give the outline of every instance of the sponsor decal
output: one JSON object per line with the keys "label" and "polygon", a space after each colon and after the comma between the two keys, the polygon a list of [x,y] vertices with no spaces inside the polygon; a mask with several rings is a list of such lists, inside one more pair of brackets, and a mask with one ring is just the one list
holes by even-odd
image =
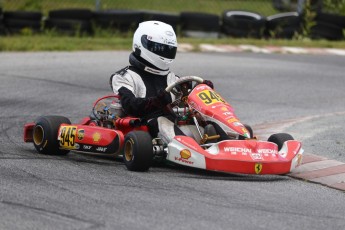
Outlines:
{"label": "sponsor decal", "polygon": [[262,170],[262,164],[260,163],[256,163],[255,165],[255,169],[254,167],[256,174],[260,174]]}
{"label": "sponsor decal", "polygon": [[84,150],[90,150],[92,147],[93,146],[85,145],[83,147]]}
{"label": "sponsor decal", "polygon": [[80,145],[77,143],[75,143],[73,149],[77,149],[76,150],[80,149]]}
{"label": "sponsor decal", "polygon": [[183,149],[185,150],[180,151],[180,154],[181,158],[186,159],[188,160],[191,156],[191,152],[187,149]]}
{"label": "sponsor decal", "polygon": [[221,110],[224,111],[228,111],[228,108],[226,107],[222,107]]}
{"label": "sponsor decal", "polygon": [[93,137],[93,141],[95,142],[99,142],[101,139],[101,134],[99,132],[95,132],[92,137]]}
{"label": "sponsor decal", "polygon": [[223,112],[224,117],[225,116],[229,116],[234,115],[230,112],[228,110],[227,112]]}
{"label": "sponsor decal", "polygon": [[170,31],[166,31],[165,34],[169,36],[173,36],[173,33]]}
{"label": "sponsor decal", "polygon": [[239,122],[234,122],[233,125],[237,127],[243,126],[244,125]]}
{"label": "sponsor decal", "polygon": [[83,140],[85,135],[85,131],[82,129],[81,129],[77,131],[79,132],[77,134],[78,140]]}
{"label": "sponsor decal", "polygon": [[187,149],[183,149],[185,150],[180,151],[180,157],[175,157],[175,161],[179,161],[183,163],[190,164],[188,165],[192,165],[195,163],[193,162],[189,160],[188,160],[191,156],[191,152]]}
{"label": "sponsor decal", "polygon": [[149,67],[145,67],[145,70],[152,73],[158,74],[161,72],[159,71]]}
{"label": "sponsor decal", "polygon": [[175,157],[175,161],[179,161],[183,163],[190,164],[188,165],[193,165],[194,163],[194,162],[181,158],[183,157],[178,158],[180,157]]}
{"label": "sponsor decal", "polygon": [[238,119],[233,117],[234,118],[231,118],[227,120],[229,124],[230,123],[239,122],[239,120]]}
{"label": "sponsor decal", "polygon": [[288,153],[289,152],[283,151],[277,153],[281,156],[281,157],[286,158],[286,157]]}
{"label": "sponsor decal", "polygon": [[253,160],[263,160],[262,155],[261,153],[251,153],[250,155]]}
{"label": "sponsor decal", "polygon": [[237,152],[248,153],[252,153],[252,150],[247,148],[237,147],[224,147],[224,152]]}
{"label": "sponsor decal", "polygon": [[276,154],[279,152],[277,150],[273,149],[258,149],[258,153],[266,154],[264,155],[266,156],[268,154]]}
{"label": "sponsor decal", "polygon": [[97,150],[95,151],[102,152],[106,152],[107,148],[108,147],[99,147],[95,149]]}

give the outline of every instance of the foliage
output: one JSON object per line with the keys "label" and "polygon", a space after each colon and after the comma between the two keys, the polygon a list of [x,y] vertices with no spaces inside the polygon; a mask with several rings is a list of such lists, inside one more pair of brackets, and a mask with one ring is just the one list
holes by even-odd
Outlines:
{"label": "foliage", "polygon": [[315,19],[316,15],[316,12],[314,8],[312,7],[311,0],[306,0],[305,3],[305,5],[303,13],[302,34],[298,36],[300,37],[298,38],[307,39],[310,37],[312,28],[313,27],[316,25]]}
{"label": "foliage", "polygon": [[323,1],[324,7],[325,9],[330,12],[342,15],[345,15],[345,0],[325,0]]}

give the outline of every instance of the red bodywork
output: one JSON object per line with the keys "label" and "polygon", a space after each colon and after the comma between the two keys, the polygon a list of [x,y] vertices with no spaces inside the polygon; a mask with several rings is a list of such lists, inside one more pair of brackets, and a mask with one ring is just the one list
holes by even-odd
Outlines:
{"label": "red bodywork", "polygon": [[[129,132],[135,130],[148,131],[147,126],[139,124],[139,119],[134,117],[117,118],[113,122],[113,128],[100,127],[95,120],[90,119],[90,117],[86,117],[76,124],[61,124],[57,136],[59,140],[60,148],[63,149],[86,152],[93,152],[109,154],[115,154],[122,151],[124,140],[124,136]],[[33,142],[33,132],[35,124],[34,122],[25,124],[24,129],[24,142]],[[108,99],[118,99],[118,95],[109,95],[99,99],[94,103],[94,107],[103,100]],[[64,140],[68,138],[68,142]]]}

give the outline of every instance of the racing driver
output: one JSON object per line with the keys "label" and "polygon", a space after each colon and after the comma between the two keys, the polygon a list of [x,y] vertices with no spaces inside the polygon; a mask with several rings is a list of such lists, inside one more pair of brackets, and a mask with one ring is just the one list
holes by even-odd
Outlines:
{"label": "racing driver", "polygon": [[[184,135],[182,131],[173,123],[173,119],[163,111],[166,105],[172,102],[174,95],[166,92],[165,88],[176,81],[179,77],[170,71],[170,64],[174,61],[177,50],[177,41],[175,33],[172,27],[165,23],[158,21],[148,21],[140,23],[133,37],[133,51],[129,57],[129,65],[113,74],[110,79],[110,84],[114,93],[119,95],[122,107],[126,115],[142,118],[148,121],[148,126],[150,134],[154,139],[158,134],[167,144],[176,135]],[[213,88],[213,82],[206,80],[203,82]]]}

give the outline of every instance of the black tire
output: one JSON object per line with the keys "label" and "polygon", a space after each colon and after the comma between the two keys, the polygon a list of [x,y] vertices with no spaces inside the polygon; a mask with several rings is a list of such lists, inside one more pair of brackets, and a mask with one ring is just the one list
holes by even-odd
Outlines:
{"label": "black tire", "polygon": [[113,29],[118,30],[122,32],[126,32],[133,31],[138,27],[139,23],[143,21],[144,20],[143,13],[144,12],[132,10],[108,10],[106,11],[97,11],[93,13],[93,18],[95,25],[101,28],[106,29]]}
{"label": "black tire", "polygon": [[284,143],[285,142],[289,140],[294,140],[294,139],[290,134],[284,133],[279,133],[271,135],[268,139],[269,142],[272,142],[278,145],[278,151],[280,151]]}
{"label": "black tire", "polygon": [[302,17],[296,12],[285,12],[287,13],[282,13],[269,16],[266,20],[266,32],[265,32],[267,37],[281,38],[285,39],[289,39],[293,38],[296,33],[301,33],[302,21]]}
{"label": "black tire", "polygon": [[[251,138],[253,138],[254,137],[253,130],[250,125],[246,124],[243,124],[245,128],[249,131],[250,137]],[[243,136],[239,136],[239,140],[244,140],[247,139]]]}
{"label": "black tire", "polygon": [[184,30],[189,31],[194,31],[213,32],[219,32],[220,30],[220,19],[218,15],[205,13],[187,12],[181,12],[180,16],[181,24],[181,30],[184,31]]}
{"label": "black tire", "polygon": [[92,33],[92,26],[90,21],[86,20],[78,20],[58,19],[47,19],[44,23],[44,28],[47,29],[54,29],[58,32],[67,34],[74,35],[78,32],[90,34]]}
{"label": "black tire", "polygon": [[125,138],[124,146],[123,155],[124,162],[128,170],[133,171],[147,171],[152,164],[153,156],[153,150],[152,139],[149,133],[142,131],[132,131],[127,134]]}
{"label": "black tire", "polygon": [[85,20],[83,21],[91,20],[93,15],[91,10],[87,9],[61,9],[59,10],[53,10],[49,11],[48,17],[51,19],[61,19],[80,20]]}
{"label": "black tire", "polygon": [[246,11],[236,11],[228,10],[223,12],[222,17],[222,31],[225,35],[235,37],[243,37],[247,38],[248,37],[261,38],[265,29],[265,23],[266,21],[264,17],[258,13]]}
{"label": "black tire", "polygon": [[253,138],[254,136],[253,130],[251,126],[247,124],[244,124],[245,128],[249,131],[250,134],[250,138]]}
{"label": "black tire", "polygon": [[176,14],[172,14],[156,12],[152,12],[146,11],[148,12],[144,12],[144,20],[151,20],[160,21],[168,24],[172,26],[176,34],[177,30],[177,29],[180,23],[180,15]]}
{"label": "black tire", "polygon": [[35,32],[39,32],[41,29],[41,21],[26,20],[20,19],[7,19],[4,21],[4,25],[9,31],[10,32],[20,32],[22,29],[27,28],[28,28]]}
{"label": "black tire", "polygon": [[343,40],[344,38],[343,28],[340,27],[336,25],[322,22],[317,22],[317,24],[313,27],[311,29],[311,38],[314,39],[318,39],[337,40]]}
{"label": "black tire", "polygon": [[316,19],[315,17],[316,22],[321,22],[331,24],[338,26],[342,28],[345,28],[345,16],[341,15],[326,13],[319,13],[318,15],[317,13]]}
{"label": "black tire", "polygon": [[61,116],[42,116],[35,121],[35,125],[33,131],[33,139],[34,145],[37,151],[42,154],[57,155],[63,155],[67,154],[70,150],[65,150],[59,149],[58,132],[60,125],[64,123],[67,124],[72,124],[68,118]]}
{"label": "black tire", "polygon": [[26,20],[41,21],[42,17],[42,13],[40,12],[32,11],[34,12],[26,11],[4,11],[3,16],[5,20],[8,19],[15,19]]}

